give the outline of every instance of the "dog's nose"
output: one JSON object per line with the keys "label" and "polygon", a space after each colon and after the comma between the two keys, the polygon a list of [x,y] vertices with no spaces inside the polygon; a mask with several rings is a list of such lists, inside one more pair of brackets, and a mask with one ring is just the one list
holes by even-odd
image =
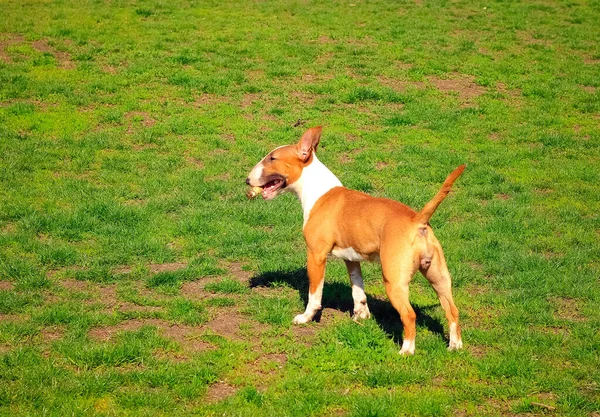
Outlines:
{"label": "dog's nose", "polygon": [[247,185],[250,185],[250,179],[248,178],[246,178],[246,181],[245,181]]}

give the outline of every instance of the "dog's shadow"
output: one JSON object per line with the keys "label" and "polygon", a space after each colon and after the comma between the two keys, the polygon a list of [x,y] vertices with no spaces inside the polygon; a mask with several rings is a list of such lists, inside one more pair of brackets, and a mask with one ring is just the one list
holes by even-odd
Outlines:
{"label": "dog's shadow", "polygon": [[[298,291],[305,305],[308,300],[308,282],[306,268],[300,268],[292,271],[283,271],[265,272],[250,279],[250,288],[261,287],[274,287],[285,283]],[[367,294],[367,301],[372,316],[381,328],[392,337],[396,343],[402,343],[402,325],[398,314],[387,299],[383,300]],[[350,316],[353,311],[353,303],[350,283],[348,278],[348,285],[337,282],[329,283],[325,280],[323,291],[322,305],[323,309],[328,308],[337,309]],[[411,302],[417,316],[417,325],[427,328],[433,333],[438,334],[447,341],[442,323],[427,313],[438,305],[434,304],[426,306],[415,305]],[[318,322],[321,318],[321,311],[313,319]]]}

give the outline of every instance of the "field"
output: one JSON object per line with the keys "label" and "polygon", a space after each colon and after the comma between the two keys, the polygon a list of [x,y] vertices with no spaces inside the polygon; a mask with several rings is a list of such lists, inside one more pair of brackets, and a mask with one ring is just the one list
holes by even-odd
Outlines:
{"label": "field", "polygon": [[[535,415],[600,416],[600,0],[328,1],[0,0],[0,416],[116,415],[357,417]],[[420,274],[411,284],[411,300],[418,316],[416,355],[401,357],[402,325],[385,295],[378,264],[362,266],[373,318],[357,324],[351,320],[352,297],[343,261],[329,261],[320,319],[305,326],[292,326],[292,318],[305,308],[307,289],[301,207],[296,198],[287,194],[272,201],[246,200],[244,179],[252,167],[272,148],[297,141],[307,127],[324,125],[319,157],[347,187],[399,200],[419,210],[437,191],[447,174],[464,162],[468,168],[430,221],[446,253],[463,328],[464,350],[447,352],[448,328],[435,294]]]}

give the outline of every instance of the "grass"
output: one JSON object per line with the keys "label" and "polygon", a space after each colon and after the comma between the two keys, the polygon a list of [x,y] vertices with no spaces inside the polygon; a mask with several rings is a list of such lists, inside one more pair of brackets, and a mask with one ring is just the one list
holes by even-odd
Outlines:
{"label": "grass", "polygon": [[[24,2],[0,1],[0,225],[0,415],[208,415],[251,416],[543,415],[594,416],[600,414],[600,313],[600,216],[600,46],[598,1],[513,1],[289,2],[118,2]],[[423,277],[415,277],[410,296],[418,315],[416,356],[400,358],[401,326],[383,291],[378,265],[363,266],[372,319],[356,325],[349,317],[352,301],[344,264],[329,262],[320,322],[297,328],[290,322],[307,301],[301,207],[291,195],[268,202],[246,200],[244,179],[253,165],[271,148],[297,140],[306,127],[325,125],[319,156],[347,186],[422,208],[454,167],[467,162],[467,170],[432,220],[450,267],[463,326],[464,351],[448,352],[444,314]]]}

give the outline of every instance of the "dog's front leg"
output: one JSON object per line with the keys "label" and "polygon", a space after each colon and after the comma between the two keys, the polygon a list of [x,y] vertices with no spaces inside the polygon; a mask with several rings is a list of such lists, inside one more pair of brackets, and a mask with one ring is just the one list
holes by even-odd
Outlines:
{"label": "dog's front leg", "polygon": [[326,256],[318,256],[309,251],[307,264],[307,268],[309,283],[309,290],[307,307],[304,313],[296,316],[293,321],[294,324],[303,324],[312,320],[317,311],[318,311],[322,308],[321,304],[324,281],[325,268],[326,264]]}
{"label": "dog's front leg", "polygon": [[371,315],[367,303],[367,299],[364,290],[364,286],[360,263],[351,261],[345,260],[346,265],[351,282],[352,288],[352,295],[354,302],[353,318],[355,321],[361,319],[368,319]]}

